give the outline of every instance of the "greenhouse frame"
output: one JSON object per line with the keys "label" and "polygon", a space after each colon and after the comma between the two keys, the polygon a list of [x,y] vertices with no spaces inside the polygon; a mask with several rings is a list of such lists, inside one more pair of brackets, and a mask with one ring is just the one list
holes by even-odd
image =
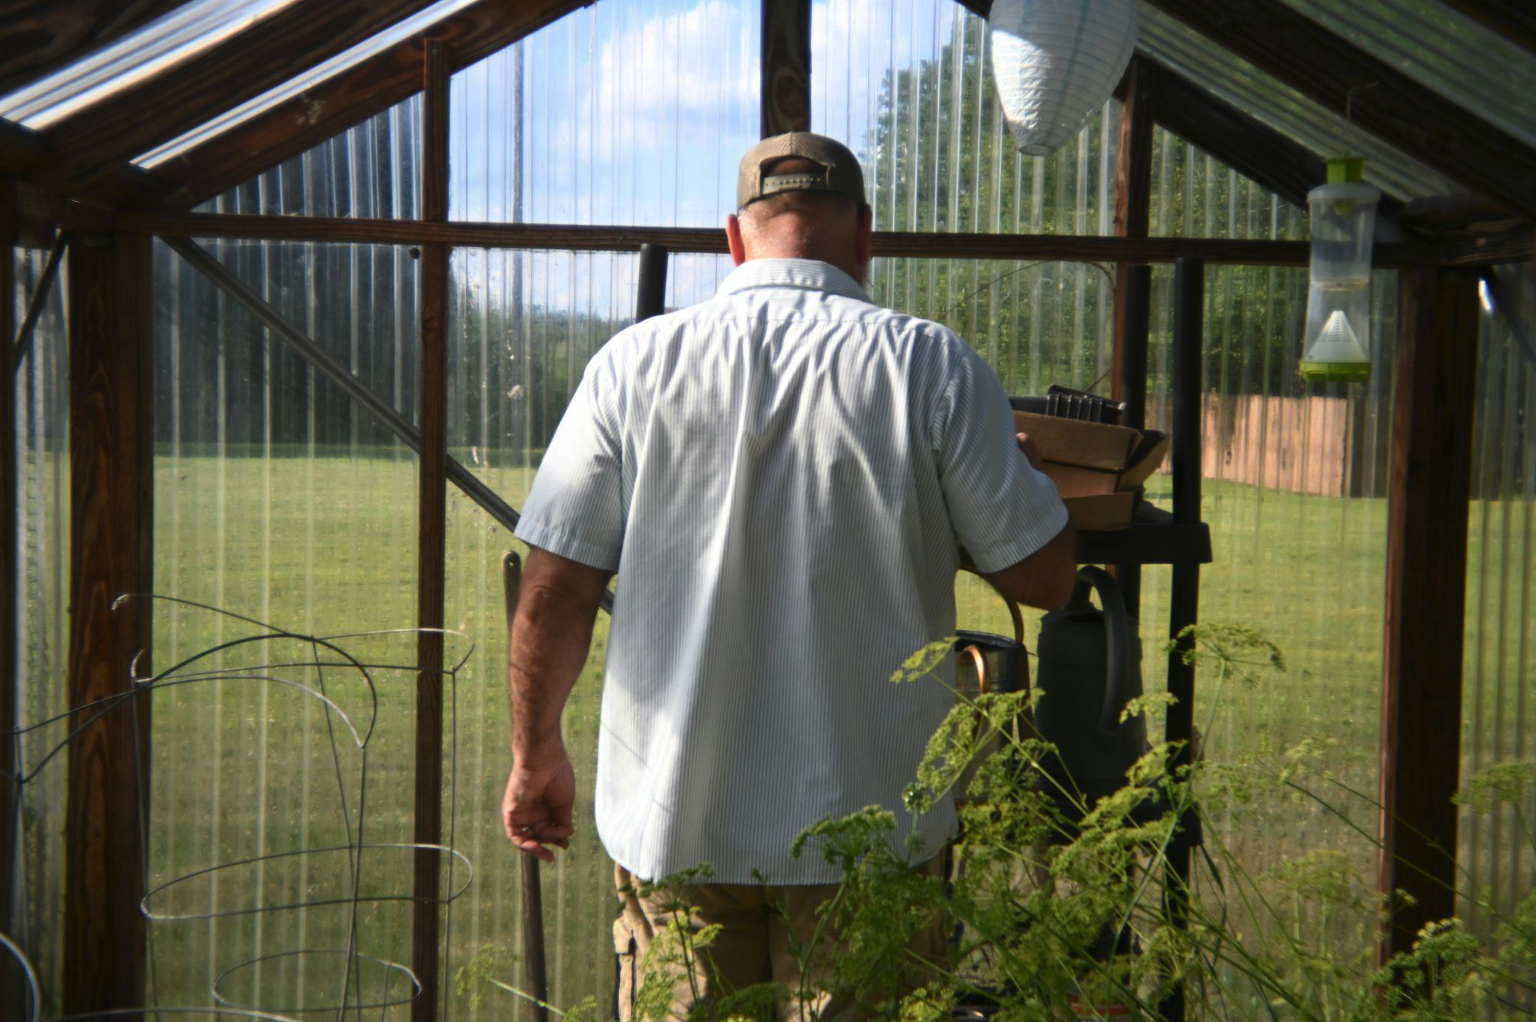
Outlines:
{"label": "greenhouse frame", "polygon": [[[1111,393],[1135,420],[1173,434],[1173,458],[1146,495],[1210,541],[1129,559],[1085,536],[1078,559],[1113,566],[1141,623],[1147,687],[1183,696],[1165,715],[1168,739],[1283,761],[1298,747],[1354,808],[1324,811],[1287,801],[1230,821],[1236,854],[1262,872],[1317,847],[1338,851],[1393,908],[1388,923],[1356,938],[1373,960],[1411,949],[1426,924],[1456,915],[1485,940],[1536,885],[1536,790],[1481,813],[1459,792],[1482,770],[1536,760],[1536,15],[1524,0],[1140,0],[1136,52],[1114,95],[1058,153],[1026,158],[1011,145],[988,62],[987,0],[0,0],[0,291],[0,367],[12,382],[0,424],[0,726],[2,938],[35,972],[40,1019],[185,1005],[308,1014],[269,991],[319,988],[331,966],[313,946],[344,902],[370,939],[367,960],[410,979],[404,994],[348,1007],[421,1022],[523,1011],[466,991],[466,978],[531,957],[525,886],[497,815],[506,761],[504,555],[534,471],[588,357],[633,320],[708,298],[729,267],[724,230],[739,156],[758,137],[809,129],[842,138],[861,159],[874,213],[874,300],[954,327],[1019,395],[1057,383]],[[1296,376],[1310,256],[1306,194],[1347,154],[1382,193],[1373,258],[1369,382],[1306,384]],[[542,888],[550,1004],[612,995],[611,869],[589,821],[596,696],[570,722],[586,824]],[[1164,648],[1187,624],[1229,619],[1272,637],[1291,667],[1283,679],[1206,702],[1209,673]],[[961,578],[957,600],[976,628],[1008,629],[979,580]],[[27,1003],[19,969],[0,965],[0,1014]],[[332,674],[332,689],[269,683],[293,667]],[[597,689],[606,634],[602,629],[582,686]],[[1511,1018],[1536,1009],[1529,986],[1505,1001]],[[360,894],[357,860],[377,863]]]}

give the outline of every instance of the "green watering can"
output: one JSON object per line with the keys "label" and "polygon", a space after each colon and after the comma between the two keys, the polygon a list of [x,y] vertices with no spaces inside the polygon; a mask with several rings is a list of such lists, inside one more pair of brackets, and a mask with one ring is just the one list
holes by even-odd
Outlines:
{"label": "green watering can", "polygon": [[[1122,596],[1114,578],[1098,567],[1081,566],[1068,605],[1044,616],[1037,646],[1039,699],[1035,713],[1035,726],[1041,737],[1055,745],[1058,754],[1044,765],[1061,792],[1081,797],[1087,807],[1124,786],[1128,768],[1149,750],[1144,716],[1136,715],[1122,722],[1121,715],[1128,702],[1142,694],[1140,641],[1137,621],[1127,615]],[[1096,590],[1102,609],[1095,608],[1089,599]]]}

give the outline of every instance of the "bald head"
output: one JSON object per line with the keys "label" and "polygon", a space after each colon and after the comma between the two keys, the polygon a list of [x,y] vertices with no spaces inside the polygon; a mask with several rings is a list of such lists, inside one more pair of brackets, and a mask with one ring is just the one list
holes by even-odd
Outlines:
{"label": "bald head", "polygon": [[[815,259],[834,265],[863,284],[868,270],[871,223],[870,208],[843,195],[817,191],[784,191],[753,202],[728,219],[727,231],[733,257],[738,265],[746,260],[765,258],[794,258]],[[790,156],[771,166],[774,175],[817,172],[823,168],[811,161]]]}

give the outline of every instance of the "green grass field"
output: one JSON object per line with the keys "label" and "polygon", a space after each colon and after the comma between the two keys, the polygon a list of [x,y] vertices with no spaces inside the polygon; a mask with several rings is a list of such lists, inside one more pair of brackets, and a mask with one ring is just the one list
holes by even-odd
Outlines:
{"label": "green grass field", "polygon": [[[1323,765],[1346,784],[1372,794],[1376,783],[1385,501],[1297,496],[1208,480],[1204,516],[1212,524],[1216,561],[1203,572],[1201,619],[1247,624],[1281,646],[1291,670],[1258,688],[1231,687],[1214,708],[1197,681],[1197,714],[1212,759],[1274,754],[1310,737],[1330,743]],[[406,452],[383,450],[372,457],[274,458],[161,457],[157,465],[156,590],[216,605],[298,631],[332,634],[412,625],[416,595],[415,460]],[[222,681],[166,690],[154,706],[153,875],[158,883],[217,861],[340,844],[359,826],[363,758],[346,734],[333,757],[323,704],[295,690],[256,682]],[[445,795],[457,847],[473,864],[474,880],[449,910],[445,950],[451,1015],[476,1015],[453,988],[452,970],[490,946],[521,952],[518,861],[501,835],[498,808],[508,762],[501,557],[512,544],[507,534],[466,498],[450,488],[446,619],[477,643],[456,681],[451,742],[455,787]],[[249,958],[278,955],[218,981],[228,998],[282,1010],[305,1005],[271,1002],[271,991],[299,989],[311,1008],[333,1001],[341,978],[333,958],[283,952],[345,945],[343,906],[156,923],[153,929],[156,989],[162,1004],[202,1000],[223,971]],[[566,719],[581,779],[580,825],[573,847],[543,879],[553,1001],[567,1005],[590,993],[606,1004],[611,981],[611,868],[590,826],[591,768],[606,618]],[[163,912],[192,915],[346,896],[342,855],[302,855],[177,884],[154,903]],[[369,842],[410,841],[414,678],[407,670],[380,670],[377,726],[367,749],[366,836]],[[1362,870],[1373,870],[1374,850],[1339,819],[1295,802],[1276,802],[1224,823],[1228,841],[1255,872],[1321,846],[1340,849]],[[157,669],[206,648],[253,632],[251,626],[164,604],[155,613]],[[1146,685],[1156,691],[1166,665],[1168,571],[1146,572],[1142,615]],[[409,961],[409,904],[382,899],[364,911],[358,939],[365,952]],[[366,894],[400,898],[410,893],[410,854],[379,850],[365,858]],[[960,627],[1007,630],[1002,602],[975,579],[963,575],[958,585]],[[367,693],[353,671],[327,672],[327,692],[361,721]],[[484,470],[486,479],[517,507],[532,473],[511,466]],[[291,645],[232,650],[222,666],[306,657]],[[412,637],[366,643],[373,662],[411,663]],[[1376,822],[1371,805],[1358,799],[1347,814],[1369,832]],[[479,1011],[503,1018],[511,1005],[494,990]],[[403,997],[404,987],[368,976],[376,990]],[[1502,547],[1495,555],[1521,563],[1525,550]],[[509,959],[501,975],[515,981],[518,966]]]}

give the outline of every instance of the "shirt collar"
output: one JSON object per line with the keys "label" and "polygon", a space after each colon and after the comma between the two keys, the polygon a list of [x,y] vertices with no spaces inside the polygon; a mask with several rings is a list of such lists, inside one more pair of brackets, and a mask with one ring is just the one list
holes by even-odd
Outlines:
{"label": "shirt collar", "polygon": [[755,288],[794,288],[826,292],[873,304],[865,290],[847,273],[830,264],[817,260],[789,258],[766,258],[747,261],[734,269],[720,284],[717,294],[727,295]]}

